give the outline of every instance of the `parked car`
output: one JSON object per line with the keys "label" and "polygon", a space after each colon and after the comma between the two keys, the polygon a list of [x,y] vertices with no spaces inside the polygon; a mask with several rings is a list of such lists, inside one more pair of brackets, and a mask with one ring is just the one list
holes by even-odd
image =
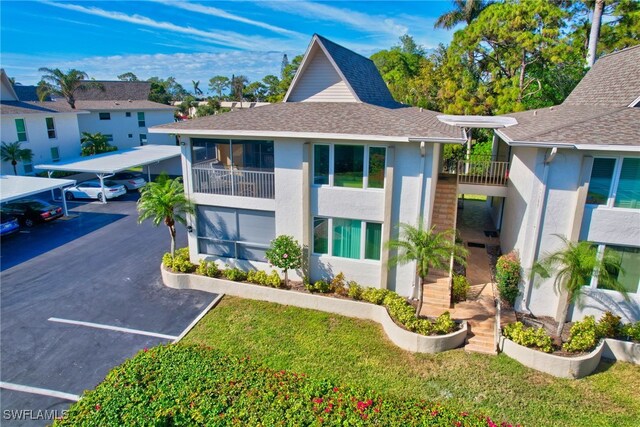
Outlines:
{"label": "parked car", "polygon": [[18,219],[14,216],[0,211],[0,236],[4,237],[18,231],[19,229],[19,224]]}
{"label": "parked car", "polygon": [[122,172],[118,173],[109,178],[109,180],[114,182],[125,186],[127,190],[136,190],[144,186],[147,182],[141,174],[132,172]]}
{"label": "parked car", "polygon": [[3,213],[16,217],[19,223],[27,227],[31,227],[40,222],[49,222],[63,216],[63,211],[61,207],[39,199],[23,199],[6,203],[2,208]]}
{"label": "parked car", "polygon": [[65,196],[67,200],[73,200],[76,198],[82,198],[97,199],[104,202],[104,198],[111,199],[126,194],[127,191],[124,185],[118,184],[110,180],[104,180],[104,187],[105,193],[103,196],[101,186],[99,180],[91,180],[89,181],[85,181],[66,189]]}

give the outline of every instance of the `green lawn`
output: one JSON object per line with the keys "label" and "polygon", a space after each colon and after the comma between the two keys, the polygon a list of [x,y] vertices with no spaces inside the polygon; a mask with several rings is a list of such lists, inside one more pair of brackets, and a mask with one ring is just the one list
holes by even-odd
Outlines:
{"label": "green lawn", "polygon": [[387,395],[416,397],[448,403],[468,411],[481,411],[493,418],[530,426],[637,426],[640,417],[640,367],[624,363],[608,364],[602,363],[596,373],[582,380],[563,380],[526,368],[505,356],[488,356],[456,350],[434,355],[413,354],[399,349],[388,340],[378,323],[353,319],[322,312],[230,297],[225,297],[217,307],[205,316],[182,342],[203,343],[235,356],[247,356],[272,368],[289,370],[352,385],[368,387]]}

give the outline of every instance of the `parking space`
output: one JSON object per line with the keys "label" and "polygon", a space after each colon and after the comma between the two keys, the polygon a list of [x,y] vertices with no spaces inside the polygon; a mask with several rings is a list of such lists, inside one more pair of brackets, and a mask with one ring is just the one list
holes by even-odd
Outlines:
{"label": "parking space", "polygon": [[[96,386],[111,368],[127,359],[143,348],[173,341],[213,302],[217,295],[194,291],[180,291],[167,288],[162,284],[159,269],[160,256],[169,249],[169,233],[148,223],[138,225],[135,203],[138,194],[130,194],[106,206],[97,202],[69,204],[71,219],[53,221],[2,241],[1,335],[1,382],[0,395],[3,425],[44,425],[50,423],[50,415],[68,408],[72,397]],[[179,246],[186,243],[186,229],[178,230]]]}

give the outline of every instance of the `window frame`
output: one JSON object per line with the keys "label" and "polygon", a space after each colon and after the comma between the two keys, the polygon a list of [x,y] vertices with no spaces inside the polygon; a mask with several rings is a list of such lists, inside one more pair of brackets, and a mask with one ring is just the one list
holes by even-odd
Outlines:
{"label": "window frame", "polygon": [[[27,128],[26,123],[26,119],[24,118],[16,118],[15,117],[14,122],[16,128],[16,132],[17,138],[15,139],[19,142],[28,142],[29,140]],[[18,127],[17,123],[19,120],[23,122],[22,123],[24,130],[23,132],[18,131]],[[24,134],[24,138],[22,141],[20,138],[20,134]]]}
{"label": "window frame", "polygon": [[148,144],[148,135],[146,134],[140,133],[139,136],[139,142],[141,146]]}
{"label": "window frame", "polygon": [[[25,175],[31,175],[35,173],[32,162],[24,162],[23,165],[23,171]],[[30,171],[27,171],[27,167],[31,168],[30,169]]]}
{"label": "window frame", "polygon": [[109,112],[99,112],[98,114],[99,120],[104,121],[111,120],[111,113]]}
{"label": "window frame", "polygon": [[[51,146],[50,148],[50,152],[52,160],[52,162],[58,162],[61,160],[60,157],[60,153],[59,146]],[[57,158],[53,156],[54,150],[56,150],[57,154]]]}
{"label": "window frame", "polygon": [[[311,235],[312,241],[311,255],[326,258],[333,258],[357,262],[363,262],[376,264],[380,264],[382,261],[382,256],[384,249],[383,240],[385,225],[383,222],[362,220],[351,218],[331,217],[319,215],[313,215],[312,217],[311,224],[313,225],[317,219],[327,220],[327,253],[322,253],[316,252],[314,234],[312,229]],[[333,241],[334,219],[342,219],[354,221],[359,221],[361,229],[359,246],[360,245],[359,258],[350,258],[333,255]],[[371,224],[381,224],[380,233],[381,237],[380,246],[380,259],[374,259],[366,258],[366,234],[367,224]]]}
{"label": "window frame", "polygon": [[[146,119],[145,112],[137,112],[137,116],[138,126],[140,128],[145,128],[146,126]],[[142,115],[142,119],[140,118]]]}
{"label": "window frame", "polygon": [[[634,159],[639,159],[640,157],[629,155],[614,155],[612,156],[593,156],[594,161],[597,159],[611,159],[615,161],[615,164],[613,170],[613,174],[609,190],[609,195],[605,204],[591,204],[585,202],[585,206],[588,206],[592,208],[596,208],[600,207],[610,209],[638,210],[638,208],[616,207],[615,202],[617,195],[623,161],[627,158]],[[593,171],[593,167],[589,174],[589,185],[591,182],[591,175]]]}
{"label": "window frame", "polygon": [[[311,168],[315,177],[315,146],[329,146],[329,171],[328,184],[316,184],[314,179],[311,183],[311,187],[330,187],[336,189],[359,190],[380,191],[384,191],[387,185],[387,177],[386,170],[388,166],[388,154],[389,146],[380,144],[355,144],[343,142],[328,143],[322,142],[312,144],[311,156],[312,162]],[[349,145],[360,146],[364,148],[363,161],[363,175],[361,188],[353,187],[335,186],[335,145]],[[384,174],[383,184],[381,188],[369,187],[370,148],[383,148],[385,151],[384,166],[383,164]]]}
{"label": "window frame", "polygon": [[[594,272],[592,273],[591,280],[588,286],[589,290],[593,291],[606,292],[616,294],[620,294],[618,291],[609,289],[602,288],[598,288],[598,280],[597,269],[594,269]],[[592,243],[597,246],[597,251],[596,258],[599,263],[602,259],[607,246],[612,247],[632,247],[630,246],[616,244],[596,243]],[[627,292],[628,294],[640,296],[640,282],[637,287],[635,292]]]}
{"label": "window frame", "polygon": [[[57,139],[57,134],[54,117],[45,117],[45,123],[47,131],[48,138],[51,139]],[[50,129],[49,126],[49,119],[51,122],[52,126]],[[51,136],[51,132],[53,132],[53,136]]]}

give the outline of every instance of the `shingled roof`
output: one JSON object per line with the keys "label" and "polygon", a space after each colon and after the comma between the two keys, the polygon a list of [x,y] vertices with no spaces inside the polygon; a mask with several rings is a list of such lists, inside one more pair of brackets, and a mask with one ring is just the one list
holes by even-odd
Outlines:
{"label": "shingled roof", "polygon": [[91,85],[85,85],[85,90],[77,90],[75,93],[76,100],[105,101],[144,100],[148,100],[151,84],[150,82],[142,81],[90,81]]}
{"label": "shingled roof", "polygon": [[508,143],[519,143],[537,145],[563,145],[587,148],[590,146],[609,147],[613,150],[623,147],[640,147],[640,107],[633,107],[640,99],[640,45],[601,57],[562,104],[554,107],[509,114],[506,115],[516,118],[519,124],[505,128],[496,130],[497,134]]}

